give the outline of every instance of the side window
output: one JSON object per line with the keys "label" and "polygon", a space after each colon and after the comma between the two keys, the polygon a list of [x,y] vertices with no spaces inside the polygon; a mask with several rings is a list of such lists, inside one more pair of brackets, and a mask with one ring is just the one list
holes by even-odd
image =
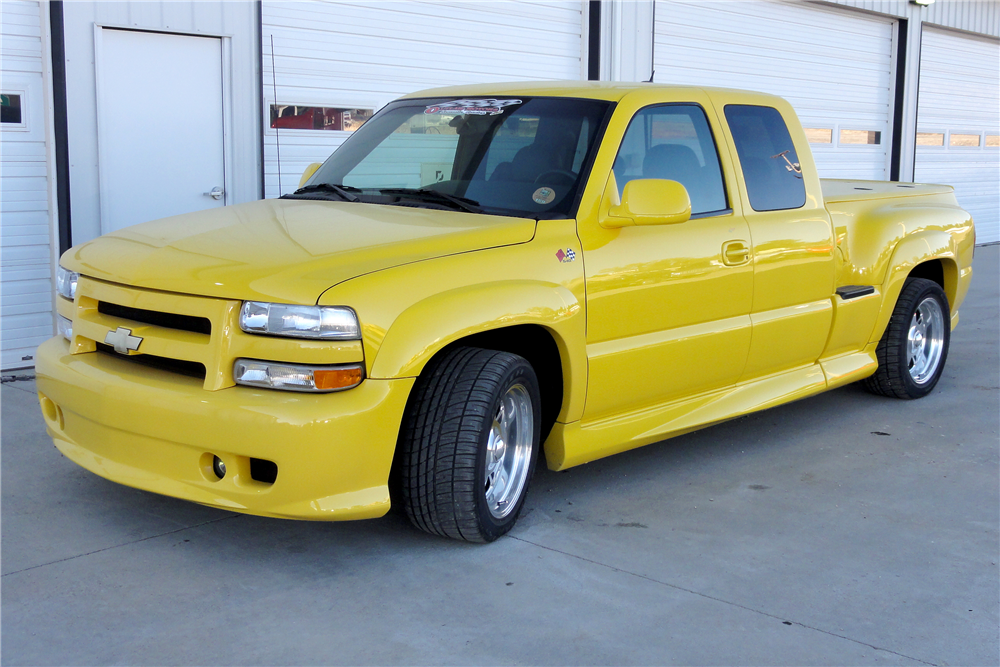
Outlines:
{"label": "side window", "polygon": [[779,112],[775,108],[749,105],[726,105],[725,115],[731,131],[742,168],[751,207],[756,211],[768,211],[800,208],[805,204],[806,196],[800,165],[786,125]]}
{"label": "side window", "polygon": [[634,115],[623,140],[613,167],[620,195],[628,182],[635,179],[652,178],[678,181],[688,190],[692,205],[692,215],[708,213],[728,209],[718,155],[705,114],[701,107],[691,104],[648,107]]}

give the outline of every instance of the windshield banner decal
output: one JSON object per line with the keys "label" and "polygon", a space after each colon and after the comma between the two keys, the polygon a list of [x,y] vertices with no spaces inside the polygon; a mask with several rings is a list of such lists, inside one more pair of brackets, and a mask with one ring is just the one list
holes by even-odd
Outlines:
{"label": "windshield banner decal", "polygon": [[498,115],[503,113],[504,107],[521,104],[523,100],[517,99],[460,99],[425,107],[424,114],[460,114],[483,115]]}

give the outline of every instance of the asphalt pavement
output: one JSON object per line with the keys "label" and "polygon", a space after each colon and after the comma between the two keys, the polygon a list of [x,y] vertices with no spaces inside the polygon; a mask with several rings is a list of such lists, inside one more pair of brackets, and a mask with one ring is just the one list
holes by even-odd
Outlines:
{"label": "asphalt pavement", "polygon": [[201,664],[330,665],[402,664],[465,665],[997,665],[1000,594],[1000,289],[1000,245],[977,248],[972,289],[962,311],[943,378],[933,394],[917,402],[880,398],[851,386],[560,473],[538,470],[523,515],[513,533],[490,545],[469,545],[421,534],[398,515],[355,523],[305,523],[238,515],[118,486],[63,459],[45,434],[32,380],[18,380],[2,385],[1,661],[5,665]]}

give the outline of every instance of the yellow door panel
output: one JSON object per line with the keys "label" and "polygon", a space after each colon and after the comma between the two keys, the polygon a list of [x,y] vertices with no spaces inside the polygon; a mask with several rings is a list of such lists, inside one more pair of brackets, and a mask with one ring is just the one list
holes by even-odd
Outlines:
{"label": "yellow door panel", "polygon": [[745,221],[732,215],[693,220],[677,225],[623,228],[614,240],[599,248],[586,249],[588,328],[588,355],[591,359],[585,420],[682,395],[734,384],[742,373],[750,341],[749,314],[753,291],[753,268],[750,262],[731,267],[723,261],[723,247],[728,241],[749,237]]}
{"label": "yellow door panel", "polygon": [[741,368],[745,362],[745,351],[750,342],[750,321],[746,315],[723,320],[692,325],[587,346],[591,376],[603,378],[602,382],[592,384],[588,394],[587,419],[597,419],[643,405],[657,404],[732,384],[735,369]]}
{"label": "yellow door panel", "polygon": [[741,382],[802,366],[814,364],[823,352],[831,326],[833,315],[832,301],[828,298],[824,300],[790,306],[761,313],[753,313],[751,317],[753,332],[747,364]]}

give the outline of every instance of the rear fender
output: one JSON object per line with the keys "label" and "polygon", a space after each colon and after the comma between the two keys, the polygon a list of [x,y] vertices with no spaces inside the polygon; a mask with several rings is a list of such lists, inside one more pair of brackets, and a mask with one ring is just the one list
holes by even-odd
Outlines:
{"label": "rear fender", "polygon": [[880,340],[887,326],[906,279],[916,266],[929,261],[941,260],[944,279],[944,290],[951,306],[955,308],[958,291],[958,254],[955,247],[955,237],[947,231],[935,230],[929,230],[915,233],[902,239],[893,252],[881,289],[884,298],[869,342],[876,342]]}

